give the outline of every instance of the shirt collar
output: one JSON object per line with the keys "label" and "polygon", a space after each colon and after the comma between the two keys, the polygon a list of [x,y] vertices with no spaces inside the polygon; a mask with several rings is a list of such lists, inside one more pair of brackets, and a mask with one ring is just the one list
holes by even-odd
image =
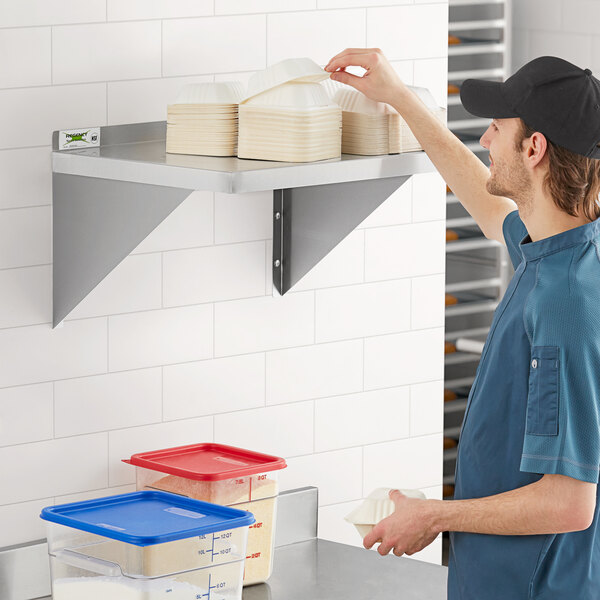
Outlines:
{"label": "shirt collar", "polygon": [[520,249],[525,260],[534,260],[548,254],[556,252],[572,246],[587,242],[600,236],[600,218],[589,223],[573,228],[552,236],[533,242],[531,240],[529,234],[523,238],[519,244]]}

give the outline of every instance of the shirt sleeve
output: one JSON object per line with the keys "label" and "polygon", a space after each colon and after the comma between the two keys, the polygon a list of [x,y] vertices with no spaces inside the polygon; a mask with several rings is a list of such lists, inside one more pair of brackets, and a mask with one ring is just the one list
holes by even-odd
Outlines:
{"label": "shirt sleeve", "polygon": [[[529,366],[529,380],[524,441],[520,467],[521,471],[545,474],[560,474],[591,483],[598,483],[600,467],[600,316],[597,307],[598,293],[587,294],[579,293],[575,298],[570,295],[568,284],[557,272],[544,274],[543,269],[537,274],[546,290],[550,290],[553,296],[535,307],[535,292],[526,307],[525,320],[532,342]],[[548,275],[555,275],[558,285],[548,284]],[[562,271],[568,273],[568,267]]]}
{"label": "shirt sleeve", "polygon": [[507,248],[514,268],[516,269],[523,259],[519,244],[528,233],[526,228],[519,216],[518,209],[509,213],[505,218],[503,224],[503,233]]}

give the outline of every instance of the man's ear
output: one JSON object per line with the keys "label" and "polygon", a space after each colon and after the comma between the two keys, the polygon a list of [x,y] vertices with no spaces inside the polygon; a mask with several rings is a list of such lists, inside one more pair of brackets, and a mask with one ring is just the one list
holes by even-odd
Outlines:
{"label": "man's ear", "polygon": [[541,132],[534,132],[532,136],[524,141],[525,147],[524,149],[526,153],[525,158],[526,161],[531,168],[535,167],[543,160],[546,155],[548,145],[546,137]]}

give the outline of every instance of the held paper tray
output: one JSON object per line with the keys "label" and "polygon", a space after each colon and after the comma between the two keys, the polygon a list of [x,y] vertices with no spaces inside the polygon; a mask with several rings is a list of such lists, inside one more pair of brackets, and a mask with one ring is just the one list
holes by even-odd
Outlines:
{"label": "held paper tray", "polygon": [[367,496],[363,503],[348,514],[345,518],[346,521],[353,524],[363,539],[368,534],[378,522],[392,514],[395,509],[395,504],[389,497],[389,492],[393,489],[397,489],[407,497],[425,499],[425,495],[419,490],[410,489],[388,488],[377,488]]}

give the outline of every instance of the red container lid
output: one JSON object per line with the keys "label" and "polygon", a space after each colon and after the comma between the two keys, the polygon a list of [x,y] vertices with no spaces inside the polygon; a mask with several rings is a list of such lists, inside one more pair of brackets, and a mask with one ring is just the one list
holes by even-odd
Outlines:
{"label": "red container lid", "polygon": [[125,463],[182,477],[187,479],[203,481],[215,481],[222,480],[283,469],[287,466],[284,459],[231,446],[213,443],[197,444],[135,454],[129,459],[123,459]]}

